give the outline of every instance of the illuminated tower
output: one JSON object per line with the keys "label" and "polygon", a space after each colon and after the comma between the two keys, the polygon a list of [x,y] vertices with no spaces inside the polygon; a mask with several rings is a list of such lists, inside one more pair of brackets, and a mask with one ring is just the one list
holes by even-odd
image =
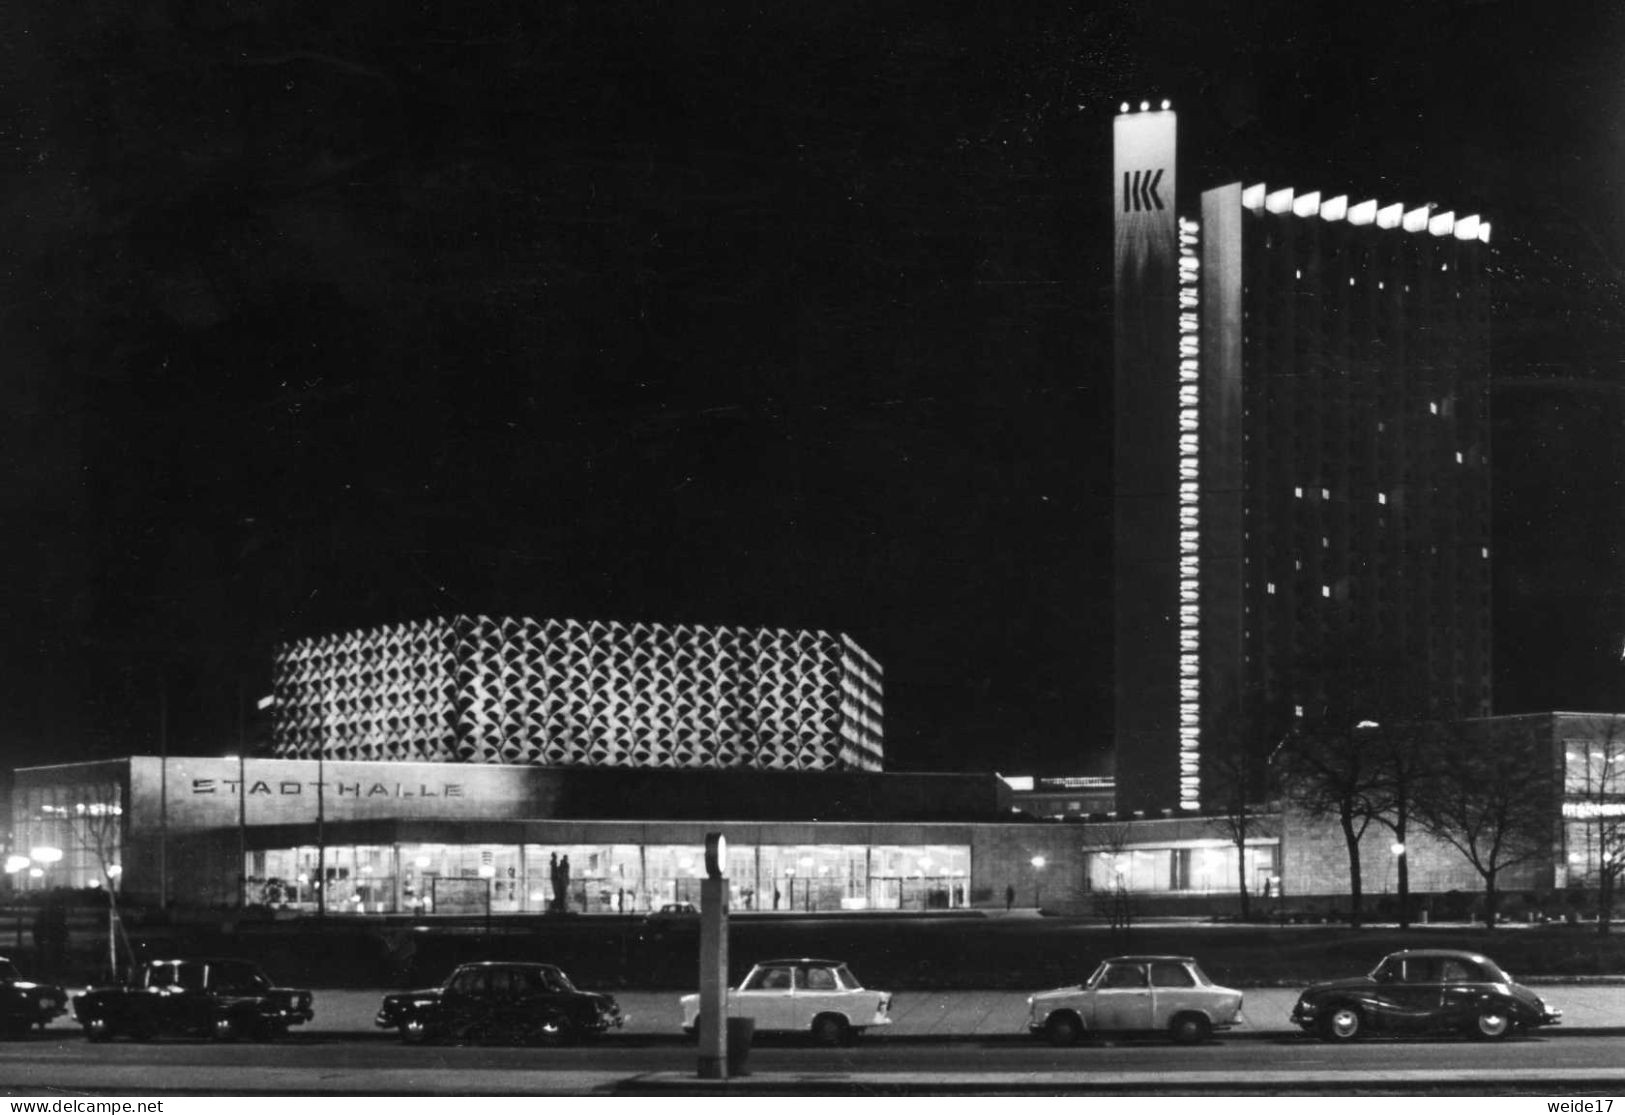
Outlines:
{"label": "illuminated tower", "polygon": [[1490,553],[1488,300],[1482,274],[1490,227],[1476,216],[1234,183],[1203,192],[1198,216],[1179,217],[1173,185],[1175,121],[1172,111],[1128,108],[1116,119],[1116,433],[1117,783],[1123,810],[1199,809],[1209,785],[1216,723],[1242,725],[1262,752],[1296,716],[1327,697],[1327,661],[1346,648],[1373,648],[1408,665],[1436,699],[1468,716],[1490,712]]}

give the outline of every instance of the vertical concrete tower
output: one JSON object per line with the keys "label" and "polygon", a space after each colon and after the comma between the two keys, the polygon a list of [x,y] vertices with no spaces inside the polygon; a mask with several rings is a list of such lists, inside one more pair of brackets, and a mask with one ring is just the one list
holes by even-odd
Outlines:
{"label": "vertical concrete tower", "polygon": [[1181,525],[1181,363],[1198,338],[1181,332],[1176,160],[1177,116],[1165,103],[1125,106],[1114,122],[1114,343],[1115,740],[1119,808],[1196,807],[1199,788],[1196,677],[1181,642],[1181,627],[1196,620],[1198,601],[1192,585],[1187,609],[1184,575],[1196,576],[1196,532]]}

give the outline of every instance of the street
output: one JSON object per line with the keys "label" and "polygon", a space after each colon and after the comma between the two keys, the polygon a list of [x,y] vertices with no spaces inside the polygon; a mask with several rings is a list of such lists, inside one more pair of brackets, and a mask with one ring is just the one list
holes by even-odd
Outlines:
{"label": "street", "polygon": [[[1475,1094],[1625,1087],[1625,1036],[1551,1034],[1490,1045],[1454,1039],[1416,1042],[1376,1041],[1335,1047],[1292,1035],[1178,1048],[1159,1042],[1126,1042],[1058,1050],[1018,1036],[940,1041],[875,1038],[848,1049],[820,1049],[795,1042],[763,1040],[748,1054],[748,1076],[730,1082],[730,1090],[949,1092],[1216,1091],[1258,1092],[1455,1090]],[[695,1090],[695,1047],[681,1039],[649,1036],[614,1037],[590,1046],[558,1050],[472,1047],[406,1047],[381,1036],[305,1037],[269,1045],[172,1042],[92,1044],[70,1033],[0,1044],[0,1088],[9,1094],[590,1094]]]}

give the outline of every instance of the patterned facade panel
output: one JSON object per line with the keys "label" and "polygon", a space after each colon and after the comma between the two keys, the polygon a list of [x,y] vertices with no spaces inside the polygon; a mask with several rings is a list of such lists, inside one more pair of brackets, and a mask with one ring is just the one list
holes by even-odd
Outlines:
{"label": "patterned facade panel", "polygon": [[884,768],[880,665],[847,635],[822,632],[460,615],[289,643],[275,655],[273,734],[275,755],[291,758],[402,759],[478,763],[686,768],[744,767],[792,771]]}

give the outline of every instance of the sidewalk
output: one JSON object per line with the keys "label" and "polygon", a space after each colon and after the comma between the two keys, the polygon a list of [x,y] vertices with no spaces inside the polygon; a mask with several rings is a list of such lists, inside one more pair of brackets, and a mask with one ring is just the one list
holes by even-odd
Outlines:
{"label": "sidewalk", "polygon": [[[1027,991],[946,991],[942,992],[897,992],[892,1003],[893,1024],[882,1031],[888,1039],[931,1040],[1026,1037]],[[1625,1031],[1625,984],[1563,984],[1536,985],[1536,991],[1564,1013],[1560,1031]],[[373,1024],[384,990],[315,990],[316,1017],[303,1032],[382,1033]],[[679,992],[615,991],[614,996],[629,1020],[621,1033],[649,1037],[680,1035]],[[1295,1035],[1289,1016],[1299,988],[1255,988],[1245,990],[1243,1013],[1247,1023],[1219,1039]],[[54,1027],[75,1026],[70,1017],[55,1021]]]}

